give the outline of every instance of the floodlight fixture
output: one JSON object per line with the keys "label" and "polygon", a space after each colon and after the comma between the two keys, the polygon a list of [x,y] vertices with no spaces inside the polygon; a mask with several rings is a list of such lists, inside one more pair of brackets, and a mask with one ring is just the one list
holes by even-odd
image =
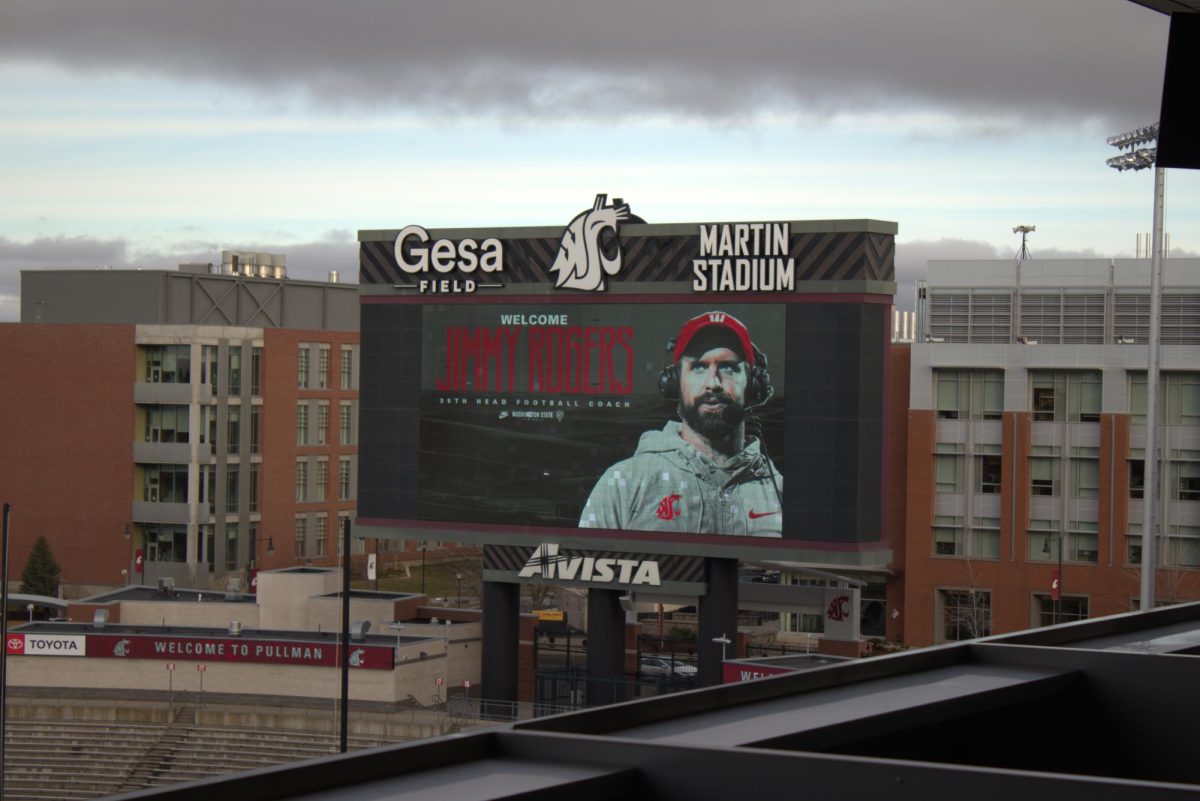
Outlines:
{"label": "floodlight fixture", "polygon": [[1155,166],[1157,158],[1157,148],[1144,148],[1124,153],[1106,160],[1107,165],[1119,171],[1148,169]]}
{"label": "floodlight fixture", "polygon": [[1014,234],[1019,233],[1025,234],[1029,233],[1036,232],[1036,226],[1032,225],[1019,225],[1013,227],[1012,231]]}
{"label": "floodlight fixture", "polygon": [[1147,126],[1143,126],[1107,139],[1107,143],[1111,146],[1123,149],[1133,149],[1139,145],[1157,142],[1159,126],[1157,122]]}

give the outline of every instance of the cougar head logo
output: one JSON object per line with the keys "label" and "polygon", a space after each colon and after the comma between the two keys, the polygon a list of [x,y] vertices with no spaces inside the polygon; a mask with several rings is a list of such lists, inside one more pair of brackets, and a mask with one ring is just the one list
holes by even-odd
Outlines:
{"label": "cougar head logo", "polygon": [[605,291],[605,275],[616,275],[622,267],[622,254],[618,241],[615,258],[608,258],[601,248],[600,239],[606,230],[617,233],[619,223],[629,218],[631,209],[627,203],[605,204],[607,194],[597,194],[592,208],[577,215],[569,224],[564,232],[556,258],[550,269],[557,274],[555,287],[591,291]]}
{"label": "cougar head logo", "polygon": [[349,664],[353,667],[358,667],[362,666],[365,654],[364,649],[356,649],[349,654]]}
{"label": "cougar head logo", "polygon": [[128,655],[128,648],[130,644],[130,640],[126,639],[122,639],[115,645],[113,650],[114,656],[123,657]]}

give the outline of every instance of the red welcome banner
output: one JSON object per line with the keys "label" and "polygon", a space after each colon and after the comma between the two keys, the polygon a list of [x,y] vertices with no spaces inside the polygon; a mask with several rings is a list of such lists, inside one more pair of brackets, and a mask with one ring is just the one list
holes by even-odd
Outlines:
{"label": "red welcome banner", "polygon": [[[268,640],[248,638],[218,638],[146,635],[89,635],[87,637],[86,656],[96,658],[137,659],[164,659],[332,667],[341,666],[339,642],[307,642],[300,640]],[[353,668],[392,670],[394,663],[394,650],[391,646],[369,645],[350,643],[350,664]]]}

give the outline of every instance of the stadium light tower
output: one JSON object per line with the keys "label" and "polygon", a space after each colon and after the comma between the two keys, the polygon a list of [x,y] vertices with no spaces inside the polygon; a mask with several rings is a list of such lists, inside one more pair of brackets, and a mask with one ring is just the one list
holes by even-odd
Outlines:
{"label": "stadium light tower", "polygon": [[1146,411],[1146,436],[1144,469],[1140,609],[1147,610],[1154,608],[1157,561],[1155,526],[1157,515],[1156,489],[1158,485],[1158,433],[1159,335],[1165,170],[1157,165],[1157,148],[1146,146],[1157,144],[1158,122],[1109,138],[1108,144],[1120,149],[1123,153],[1107,160],[1107,165],[1119,171],[1153,168],[1154,172],[1154,198],[1151,255],[1151,276]]}
{"label": "stadium light tower", "polygon": [[1019,225],[1012,228],[1014,234],[1019,233],[1021,236],[1021,247],[1018,256],[1018,262],[1022,262],[1031,257],[1027,247],[1027,237],[1029,233],[1036,232],[1036,226],[1032,225]]}

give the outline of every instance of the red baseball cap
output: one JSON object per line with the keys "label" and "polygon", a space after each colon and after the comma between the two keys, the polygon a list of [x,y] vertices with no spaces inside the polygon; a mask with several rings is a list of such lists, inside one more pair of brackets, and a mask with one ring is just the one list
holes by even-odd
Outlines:
{"label": "red baseball cap", "polygon": [[716,326],[724,329],[734,334],[741,346],[743,357],[753,367],[755,362],[754,351],[749,333],[745,325],[735,317],[727,313],[719,311],[709,311],[696,316],[684,324],[676,340],[673,357],[677,364],[693,338],[703,329]]}

